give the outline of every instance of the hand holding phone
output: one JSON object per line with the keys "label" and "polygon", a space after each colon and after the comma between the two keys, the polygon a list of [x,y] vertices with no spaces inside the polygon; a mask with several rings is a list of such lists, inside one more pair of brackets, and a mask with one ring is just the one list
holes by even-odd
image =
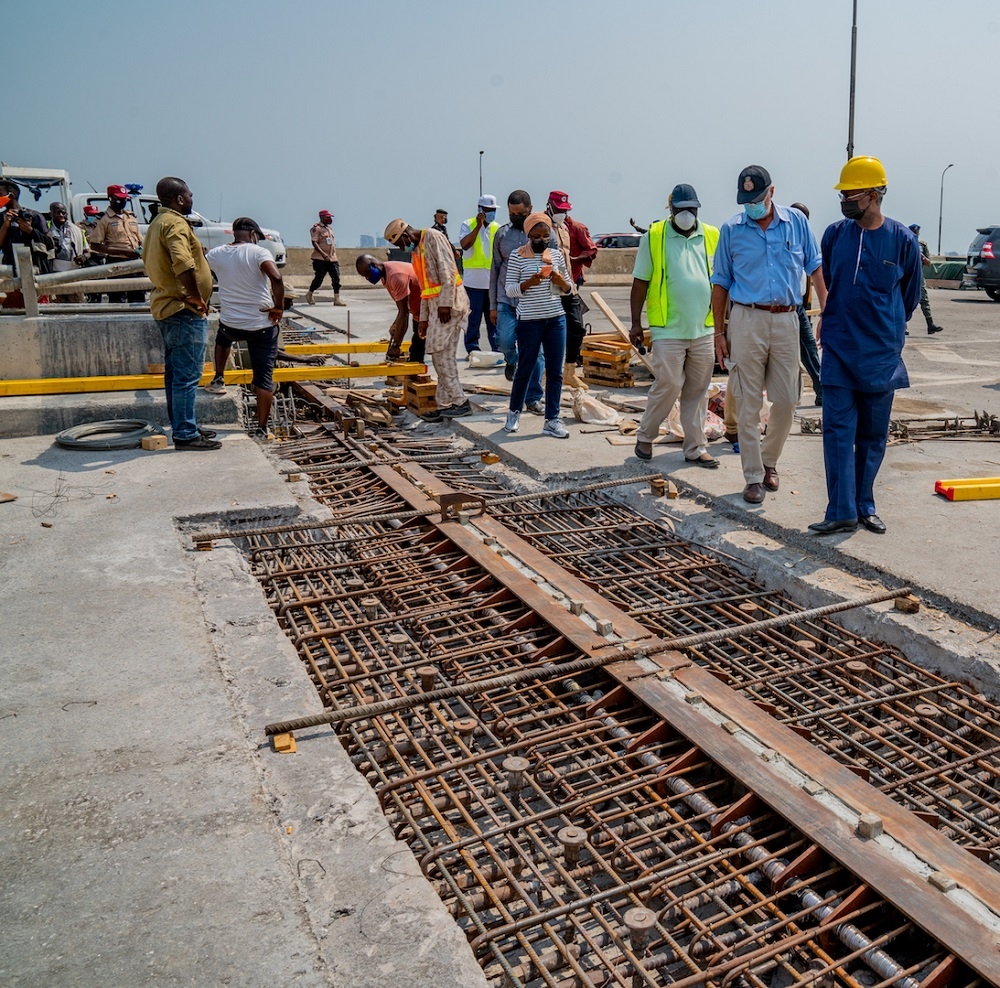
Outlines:
{"label": "hand holding phone", "polygon": [[542,278],[550,278],[552,274],[552,264],[542,264],[540,268],[539,273]]}

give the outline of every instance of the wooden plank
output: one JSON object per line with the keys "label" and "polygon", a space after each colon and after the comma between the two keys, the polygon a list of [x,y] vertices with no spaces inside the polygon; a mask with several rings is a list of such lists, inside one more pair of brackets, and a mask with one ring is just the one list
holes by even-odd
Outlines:
{"label": "wooden plank", "polygon": [[[618,334],[631,346],[628,332],[615,314],[599,294],[595,292],[591,292],[591,298],[612,325]],[[645,355],[640,354],[636,351],[638,358],[655,378],[653,367],[649,359]]]}
{"label": "wooden plank", "polygon": [[[348,354],[371,353],[385,353],[389,346],[389,342],[354,342],[348,343],[333,342],[329,343],[305,344],[289,344],[282,347],[286,352],[297,355],[318,354]],[[409,352],[410,342],[401,345],[401,351],[404,355]]]}

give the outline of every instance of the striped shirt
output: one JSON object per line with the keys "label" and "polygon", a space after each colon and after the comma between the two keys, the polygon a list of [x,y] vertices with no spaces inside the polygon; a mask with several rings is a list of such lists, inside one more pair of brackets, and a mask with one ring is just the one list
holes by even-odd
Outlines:
{"label": "striped shirt", "polygon": [[[562,293],[549,278],[523,292],[520,284],[542,269],[541,254],[524,258],[516,249],[508,259],[505,288],[508,298],[517,300],[516,311],[518,320],[538,320],[556,317],[564,314],[561,298]],[[549,247],[553,269],[558,272],[569,282],[569,276],[562,252],[557,248]]]}

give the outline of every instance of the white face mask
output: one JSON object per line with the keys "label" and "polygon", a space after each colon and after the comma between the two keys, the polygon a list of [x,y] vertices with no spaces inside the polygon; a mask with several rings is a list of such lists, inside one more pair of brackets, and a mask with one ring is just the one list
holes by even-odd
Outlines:
{"label": "white face mask", "polygon": [[567,214],[564,212],[553,212],[552,215],[553,222],[558,226],[562,226],[564,224]]}
{"label": "white face mask", "polygon": [[684,231],[688,231],[692,229],[696,226],[697,220],[696,215],[692,212],[688,210],[683,210],[674,214],[673,218],[673,222],[677,229]]}

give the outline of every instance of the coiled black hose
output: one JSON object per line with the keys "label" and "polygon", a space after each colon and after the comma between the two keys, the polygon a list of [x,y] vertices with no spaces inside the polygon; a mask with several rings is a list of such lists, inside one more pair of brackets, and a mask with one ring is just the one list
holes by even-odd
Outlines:
{"label": "coiled black hose", "polygon": [[65,430],[55,437],[55,442],[63,448],[85,451],[103,451],[128,449],[140,447],[143,437],[166,434],[160,427],[146,420],[126,419],[122,420],[108,420],[85,424]]}

